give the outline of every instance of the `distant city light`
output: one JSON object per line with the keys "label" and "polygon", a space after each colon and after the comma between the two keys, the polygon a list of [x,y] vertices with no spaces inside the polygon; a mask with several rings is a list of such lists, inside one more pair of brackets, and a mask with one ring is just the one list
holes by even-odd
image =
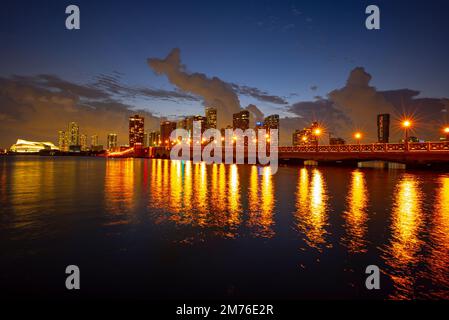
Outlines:
{"label": "distant city light", "polygon": [[449,127],[445,127],[444,130],[445,133],[449,134]]}
{"label": "distant city light", "polygon": [[314,134],[317,136],[321,135],[322,131],[320,128],[316,128],[314,131]]}
{"label": "distant city light", "polygon": [[362,138],[362,134],[360,132],[356,132],[354,135],[354,138],[358,140],[360,140]]}

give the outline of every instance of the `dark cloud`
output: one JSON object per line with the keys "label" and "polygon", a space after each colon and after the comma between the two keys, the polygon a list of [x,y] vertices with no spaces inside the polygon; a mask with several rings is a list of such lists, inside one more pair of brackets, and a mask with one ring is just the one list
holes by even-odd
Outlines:
{"label": "dark cloud", "polygon": [[219,127],[224,127],[232,122],[232,117],[233,113],[237,113],[241,110],[239,98],[233,89],[231,85],[216,77],[209,78],[205,74],[199,73],[191,73],[187,72],[185,67],[181,62],[180,49],[174,48],[165,59],[151,58],[147,60],[149,65],[157,74],[167,76],[168,80],[182,91],[202,97],[206,106],[213,106],[217,108],[217,118]]}
{"label": "dark cloud", "polygon": [[319,88],[315,85],[314,85],[309,88],[313,91],[315,91]]}
{"label": "dark cloud", "polygon": [[391,141],[399,141],[403,134],[397,124],[404,115],[416,117],[416,130],[412,133],[423,139],[430,140],[438,140],[439,128],[449,119],[444,119],[448,113],[443,111],[449,108],[449,99],[419,98],[420,92],[415,90],[406,89],[386,91],[379,91],[370,84],[372,76],[360,66],[352,70],[344,87],[331,91],[326,98],[316,97],[316,100],[296,103],[288,107],[287,111],[297,115],[308,123],[315,120],[322,121],[334,134],[351,141],[354,130],[363,130],[367,141],[377,141],[377,115],[381,113],[389,113],[392,118]]}
{"label": "dark cloud", "polygon": [[79,123],[81,132],[88,135],[98,134],[101,143],[105,143],[107,133],[114,132],[118,134],[120,143],[126,143],[128,138],[128,116],[135,113],[145,116],[146,129],[155,129],[159,127],[159,118],[147,111],[134,111],[132,107],[110,97],[108,93],[101,92],[101,90],[61,80],[57,77],[51,76],[19,77],[15,76],[10,78],[0,78],[0,120],[2,124],[0,128],[0,144],[5,147],[10,146],[18,138],[40,141],[51,141],[56,143],[58,131],[66,129],[68,122],[75,121]]}
{"label": "dark cloud", "polygon": [[151,88],[145,88],[127,85],[123,83],[120,75],[116,74],[106,75],[108,74],[101,74],[95,77],[94,82],[91,87],[100,89],[113,95],[116,95],[125,98],[140,98],[164,100],[168,100],[178,102],[183,100],[192,101],[199,101],[199,98],[193,95],[185,93],[181,91],[174,91]]}
{"label": "dark cloud", "polygon": [[213,106],[217,108],[218,127],[225,127],[232,123],[232,114],[242,110],[238,95],[245,95],[253,97],[259,101],[282,105],[289,104],[283,97],[271,95],[267,92],[257,88],[225,82],[217,77],[210,78],[201,73],[191,73],[187,71],[185,66],[181,62],[180,49],[174,48],[165,59],[152,58],[148,59],[148,64],[158,75],[166,75],[170,82],[184,92],[202,97],[203,101],[206,106]]}
{"label": "dark cloud", "polygon": [[266,102],[274,104],[285,105],[289,103],[282,97],[274,95],[270,95],[268,92],[261,90],[257,88],[247,86],[243,86],[235,84],[232,84],[233,89],[239,94],[244,95],[250,96],[262,102]]}

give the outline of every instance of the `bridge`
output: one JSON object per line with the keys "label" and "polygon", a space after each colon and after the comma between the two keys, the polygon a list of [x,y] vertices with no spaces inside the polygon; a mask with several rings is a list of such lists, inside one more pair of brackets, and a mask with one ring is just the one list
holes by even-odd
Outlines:
{"label": "bridge", "polygon": [[[397,163],[414,166],[445,165],[449,166],[449,141],[442,142],[402,143],[384,143],[362,144],[338,145],[322,145],[284,146],[278,148],[278,157],[279,161],[309,161],[319,163],[344,163],[349,164],[374,161],[380,161]],[[121,151],[108,153],[106,157],[134,157],[157,158],[170,158],[170,147],[154,147],[144,148],[140,147],[138,148],[129,148]]]}
{"label": "bridge", "polygon": [[438,165],[440,164],[449,165],[449,141],[443,142],[404,143],[381,143],[367,144],[345,145],[320,145],[318,146],[308,145],[292,147],[279,147],[278,155],[280,160],[295,160],[312,161],[328,163],[334,162],[351,163],[355,163],[373,161],[381,161],[398,163],[415,166]]}

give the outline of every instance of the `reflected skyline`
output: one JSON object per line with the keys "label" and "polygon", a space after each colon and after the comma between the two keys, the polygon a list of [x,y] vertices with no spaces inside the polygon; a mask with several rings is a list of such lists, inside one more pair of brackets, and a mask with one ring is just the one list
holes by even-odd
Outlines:
{"label": "reflected skyline", "polygon": [[[237,262],[259,250],[262,255],[273,255],[282,262],[278,267],[289,266],[311,268],[310,257],[318,262],[335,255],[341,261],[356,255],[363,266],[351,265],[354,270],[368,264],[379,264],[385,278],[385,297],[391,299],[430,298],[448,298],[449,275],[449,176],[443,173],[436,175],[419,175],[412,172],[339,168],[282,166],[276,176],[269,173],[270,168],[253,165],[197,164],[187,161],[128,159],[66,159],[60,160],[27,157],[12,159],[10,164],[0,166],[2,209],[1,222],[3,237],[15,237],[21,241],[65,234],[70,235],[73,228],[79,229],[84,238],[95,248],[97,242],[89,229],[102,236],[103,241],[123,237],[130,232],[140,232],[143,237],[157,237],[157,242],[137,242],[127,247],[130,237],[123,241],[124,251],[153,245],[161,241],[169,247],[187,246],[198,250],[219,242],[222,247],[213,245],[213,249]],[[339,275],[346,269],[338,263],[327,264],[326,269]],[[234,244],[243,250],[250,245],[251,251],[236,256]],[[262,264],[256,268],[268,272],[274,266]],[[391,197],[384,197],[385,190],[391,190]],[[289,274],[293,286],[295,274]],[[282,248],[271,251],[271,246]]]}

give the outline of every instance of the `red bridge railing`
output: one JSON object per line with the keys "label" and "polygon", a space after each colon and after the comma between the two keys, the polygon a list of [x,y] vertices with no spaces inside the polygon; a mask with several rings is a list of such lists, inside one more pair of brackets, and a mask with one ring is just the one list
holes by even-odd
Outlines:
{"label": "red bridge railing", "polygon": [[402,143],[381,143],[353,145],[319,145],[318,147],[314,145],[309,145],[290,147],[279,147],[279,152],[398,152],[402,151],[417,152],[436,152],[449,151],[449,142],[424,142],[422,143],[410,143],[406,144]]}

